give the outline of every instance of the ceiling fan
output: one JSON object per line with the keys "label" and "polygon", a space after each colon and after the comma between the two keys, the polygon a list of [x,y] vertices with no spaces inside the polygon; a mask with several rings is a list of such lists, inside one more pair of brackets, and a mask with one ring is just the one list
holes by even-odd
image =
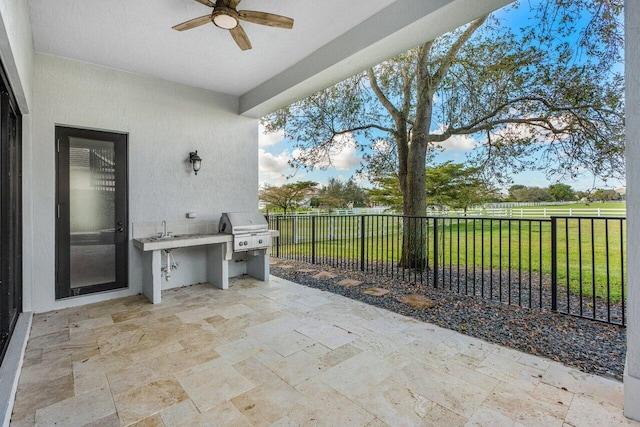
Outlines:
{"label": "ceiling fan", "polygon": [[262,12],[245,10],[237,11],[236,8],[241,0],[218,0],[214,2],[209,0],[195,0],[198,2],[213,9],[212,13],[207,15],[192,19],[172,27],[175,30],[182,31],[194,28],[211,22],[218,27],[224,29],[229,30],[237,45],[244,51],[252,48],[251,42],[239,22],[241,20],[257,24],[279,28],[290,29],[293,27],[294,19],[274,14]]}

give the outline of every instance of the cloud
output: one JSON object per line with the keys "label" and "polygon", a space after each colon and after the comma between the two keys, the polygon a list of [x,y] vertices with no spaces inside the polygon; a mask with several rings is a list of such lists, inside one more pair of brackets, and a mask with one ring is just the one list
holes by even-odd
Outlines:
{"label": "cloud", "polygon": [[332,168],[339,171],[348,171],[359,165],[361,160],[357,152],[357,147],[352,133],[346,133],[338,136],[334,138],[332,148],[328,151],[313,151],[313,149],[307,150],[297,148],[292,152],[293,157],[300,158],[313,158],[313,165],[311,159],[307,163],[308,165],[320,169]]}
{"label": "cloud", "polygon": [[[436,142],[435,145],[445,150],[462,151],[471,151],[477,146],[477,142],[474,138],[469,135],[453,135],[446,140],[442,142]],[[440,124],[438,130],[434,131],[434,134],[442,134],[446,129],[444,125]]]}
{"label": "cloud", "polygon": [[259,180],[261,183],[266,182],[272,185],[281,185],[285,183],[287,175],[290,175],[292,171],[288,163],[291,158],[290,153],[286,150],[277,155],[265,151],[264,149],[260,148],[259,151]]}
{"label": "cloud", "polygon": [[275,145],[282,141],[285,138],[284,131],[281,130],[277,132],[271,133],[265,133],[265,128],[263,124],[259,124],[259,147],[267,147]]}

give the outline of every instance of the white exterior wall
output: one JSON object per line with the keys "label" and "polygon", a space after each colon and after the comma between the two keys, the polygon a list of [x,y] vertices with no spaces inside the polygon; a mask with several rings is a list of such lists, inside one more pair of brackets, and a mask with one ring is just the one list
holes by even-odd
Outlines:
{"label": "white exterior wall", "polygon": [[23,114],[27,114],[29,110],[32,92],[32,84],[34,55],[32,35],[29,14],[29,9],[27,1],[1,1],[0,6],[0,57],[6,69],[10,83],[14,92],[20,109]]}
{"label": "white exterior wall", "polygon": [[636,0],[626,0],[625,5],[625,35],[626,50],[625,54],[626,102],[626,159],[627,181],[627,226],[628,258],[627,309],[628,314],[627,323],[627,355],[624,379],[625,415],[630,418],[640,420],[640,3]]}
{"label": "white exterior wall", "polygon": [[[224,211],[248,211],[257,209],[258,173],[258,120],[238,116],[238,98],[97,66],[44,55],[35,55],[34,94],[32,121],[33,147],[32,162],[34,242],[33,258],[35,263],[33,286],[25,287],[25,294],[30,294],[33,311],[40,312],[134,294],[141,292],[141,280],[146,261],[138,249],[129,246],[129,289],[60,300],[55,301],[55,124],[128,133],[129,181],[129,234],[132,222],[171,221],[185,219],[186,212],[197,212],[199,219],[217,219]],[[184,284],[204,281],[206,271],[204,249],[191,249],[174,253],[182,265],[174,274],[175,283]],[[195,176],[188,161],[189,151],[197,151],[203,160],[201,171]]]}

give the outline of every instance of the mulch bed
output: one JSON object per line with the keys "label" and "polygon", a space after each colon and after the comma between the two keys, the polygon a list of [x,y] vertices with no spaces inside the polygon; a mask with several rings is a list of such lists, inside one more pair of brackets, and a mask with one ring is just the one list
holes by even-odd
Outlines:
{"label": "mulch bed", "polygon": [[[477,296],[461,294],[444,289],[435,289],[427,284],[401,280],[359,271],[352,271],[273,257],[270,274],[307,286],[335,293],[465,334],[528,353],[545,357],[579,369],[585,372],[622,380],[626,351],[626,329],[622,327],[556,313],[544,309],[526,308],[486,300]],[[371,295],[363,292],[370,288],[379,288],[390,292],[380,296]],[[422,305],[407,303],[419,299],[418,295],[436,304],[425,303],[423,308],[417,309]],[[338,284],[346,279],[363,282],[356,286],[342,286]],[[327,272],[336,276],[320,275],[326,278],[313,278],[320,272]]]}

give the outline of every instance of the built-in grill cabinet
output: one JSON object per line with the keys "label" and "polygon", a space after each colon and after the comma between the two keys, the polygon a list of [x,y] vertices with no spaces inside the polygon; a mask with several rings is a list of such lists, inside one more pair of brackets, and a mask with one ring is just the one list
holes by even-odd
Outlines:
{"label": "built-in grill cabinet", "polygon": [[263,214],[256,212],[237,212],[233,213],[223,213],[219,223],[219,232],[233,235],[233,252],[244,252],[265,249],[269,249],[271,245],[271,234],[268,228],[268,224]]}

